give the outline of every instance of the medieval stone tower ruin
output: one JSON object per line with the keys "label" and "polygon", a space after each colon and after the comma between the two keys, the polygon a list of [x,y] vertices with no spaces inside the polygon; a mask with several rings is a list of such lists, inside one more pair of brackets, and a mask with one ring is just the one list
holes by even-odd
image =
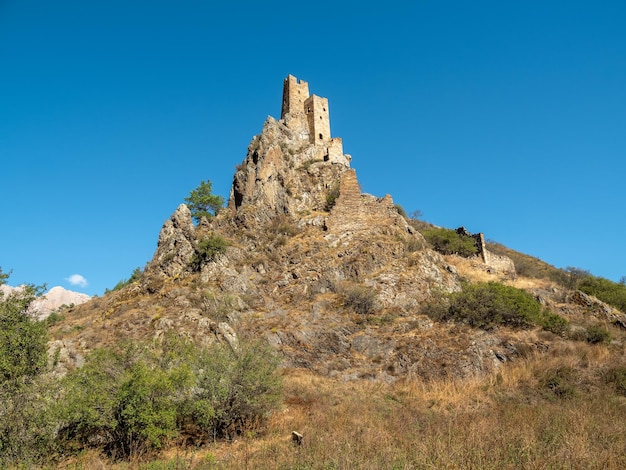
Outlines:
{"label": "medieval stone tower ruin", "polygon": [[290,75],[284,80],[281,119],[287,127],[293,131],[302,141],[312,144],[316,150],[316,157],[327,161],[349,165],[349,157],[343,154],[342,139],[337,137],[331,139],[328,99],[313,95],[309,95],[308,83]]}

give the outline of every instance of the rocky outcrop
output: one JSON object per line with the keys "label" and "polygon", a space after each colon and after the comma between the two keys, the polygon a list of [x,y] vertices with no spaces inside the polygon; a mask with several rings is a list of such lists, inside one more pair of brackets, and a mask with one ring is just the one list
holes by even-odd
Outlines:
{"label": "rocky outcrop", "polygon": [[609,321],[617,325],[621,328],[626,329],[626,314],[591,295],[586,294],[579,290],[575,290],[571,295],[571,302],[583,308],[586,313],[593,315],[604,321]]}
{"label": "rocky outcrop", "polygon": [[254,138],[248,149],[246,158],[234,175],[228,206],[231,213],[241,225],[251,226],[264,223],[279,215],[298,217],[307,212],[324,210],[327,195],[333,186],[339,183],[340,175],[349,168],[346,164],[332,162],[317,158],[315,146],[304,140],[282,122],[268,116],[264,125],[262,133]]}
{"label": "rocky outcrop", "polygon": [[152,260],[146,267],[146,274],[168,277],[175,277],[186,271],[195,253],[196,235],[196,231],[192,221],[191,213],[185,204],[181,204],[172,215],[164,224],[159,235],[157,248]]}
{"label": "rocky outcrop", "polygon": [[[372,357],[381,354],[395,358],[393,350],[411,339],[412,333],[399,340],[383,341],[358,331],[342,303],[342,292],[355,288],[370,291],[378,313],[390,309],[401,315],[414,316],[435,290],[459,290],[458,277],[440,255],[428,249],[422,236],[398,213],[391,196],[377,197],[361,192],[355,171],[350,168],[350,157],[338,155],[340,138],[326,138],[329,129],[312,134],[305,114],[308,109],[306,104],[296,119],[287,112],[280,121],[268,116],[261,133],[249,144],[246,156],[234,175],[227,209],[221,211],[211,220],[194,227],[186,205],[180,205],[162,228],[154,257],[147,267],[144,281],[150,293],[158,291],[165,299],[179,289],[166,293],[162,283],[151,282],[157,274],[161,279],[179,278],[182,273],[190,273],[189,265],[201,236],[210,233],[228,240],[228,250],[201,266],[197,281],[214,300],[205,305],[205,299],[198,302],[200,311],[221,310],[222,319],[226,311],[228,320],[214,323],[214,334],[236,349],[235,323],[244,318],[249,335],[265,336],[264,331],[275,329],[274,322],[279,321],[287,325],[269,339],[285,354],[285,364],[309,366],[329,373],[336,367],[345,368],[347,376],[369,373]],[[175,300],[182,318],[194,302]],[[161,318],[157,324],[178,324],[178,320]],[[399,374],[410,369],[404,364],[393,368]],[[337,353],[343,358],[339,367],[332,358]],[[329,294],[340,306],[322,300]],[[287,320],[291,315],[296,315],[299,321]],[[299,343],[306,351],[298,350]],[[331,323],[338,327],[329,329]]]}

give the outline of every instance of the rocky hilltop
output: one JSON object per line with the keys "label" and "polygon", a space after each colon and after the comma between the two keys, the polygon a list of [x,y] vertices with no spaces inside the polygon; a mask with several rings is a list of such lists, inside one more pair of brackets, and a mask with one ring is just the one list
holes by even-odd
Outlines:
{"label": "rocky hilltop", "polygon": [[[397,211],[391,196],[377,197],[362,193],[349,155],[343,154],[341,138],[331,137],[327,99],[309,94],[307,83],[290,76],[284,82],[281,119],[268,117],[260,134],[254,137],[234,176],[227,207],[210,220],[204,219],[196,226],[186,205],[180,205],[162,227],[155,253],[139,281],[75,309],[73,320],[81,328],[59,327],[60,346],[73,352],[64,356],[80,358],[86,351],[128,337],[157,338],[172,330],[201,342],[223,341],[235,348],[242,337],[264,338],[282,354],[284,367],[302,368],[345,380],[368,378],[390,382],[411,375],[427,378],[447,376],[464,377],[485,373],[518,356],[520,350],[546,347],[538,332],[475,329],[459,323],[435,323],[421,311],[435,293],[459,291],[461,276],[501,280],[502,273],[488,267],[489,253],[469,262],[450,255],[445,257],[430,249],[421,234]],[[534,294],[556,311],[577,314],[577,308],[563,302],[565,294],[554,287],[533,284]],[[500,256],[493,265],[504,266],[507,279],[514,278],[513,262]],[[219,239],[225,248],[207,254],[205,247]]]}

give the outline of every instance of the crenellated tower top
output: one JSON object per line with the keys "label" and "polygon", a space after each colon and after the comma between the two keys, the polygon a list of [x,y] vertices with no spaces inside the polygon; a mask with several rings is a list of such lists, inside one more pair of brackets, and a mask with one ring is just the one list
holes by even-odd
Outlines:
{"label": "crenellated tower top", "polygon": [[294,75],[289,75],[284,79],[281,119],[287,127],[295,132],[302,140],[319,147],[317,152],[324,161],[338,162],[349,165],[349,156],[343,154],[342,142],[340,138],[331,138],[328,99],[314,95],[309,95],[308,81],[298,80]]}
{"label": "crenellated tower top", "polygon": [[304,112],[304,102],[309,96],[309,92],[308,83],[298,79],[292,75],[288,75],[283,84],[283,99],[282,104],[281,119],[285,119],[287,113],[293,117],[297,115],[302,115]]}

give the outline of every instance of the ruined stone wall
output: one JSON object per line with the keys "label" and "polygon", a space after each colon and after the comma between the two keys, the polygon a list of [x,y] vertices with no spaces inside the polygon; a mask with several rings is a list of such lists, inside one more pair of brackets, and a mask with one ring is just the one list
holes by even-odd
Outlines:
{"label": "ruined stone wall", "polygon": [[516,276],[516,271],[514,263],[511,258],[493,253],[485,249],[483,253],[483,258],[485,262],[489,269],[497,273],[505,274],[514,277]]}
{"label": "ruined stone wall", "polygon": [[333,212],[333,218],[337,219],[340,221],[352,218],[355,219],[362,215],[361,198],[361,191],[357,179],[355,170],[353,169],[344,173],[341,178],[339,192],[339,197],[337,198]]}
{"label": "ruined stone wall", "polygon": [[509,257],[498,255],[487,250],[483,233],[472,234],[463,227],[459,227],[456,231],[459,235],[465,236],[473,239],[475,245],[477,250],[476,256],[480,258],[485,264],[490,272],[515,276],[516,272],[514,263]]}
{"label": "ruined stone wall", "polygon": [[338,138],[332,138],[328,146],[327,147],[327,151],[324,159],[333,163],[340,163],[345,165],[349,165],[350,160],[348,156],[344,155],[343,152],[342,139],[337,137]]}
{"label": "ruined stone wall", "polygon": [[347,234],[371,230],[375,227],[383,227],[390,233],[394,232],[403,233],[409,232],[409,228],[404,219],[398,213],[395,207],[391,196],[387,195],[383,198],[379,198],[361,193],[354,168],[342,172],[339,190],[339,195],[329,217],[326,221],[326,227],[331,234],[343,236]]}

